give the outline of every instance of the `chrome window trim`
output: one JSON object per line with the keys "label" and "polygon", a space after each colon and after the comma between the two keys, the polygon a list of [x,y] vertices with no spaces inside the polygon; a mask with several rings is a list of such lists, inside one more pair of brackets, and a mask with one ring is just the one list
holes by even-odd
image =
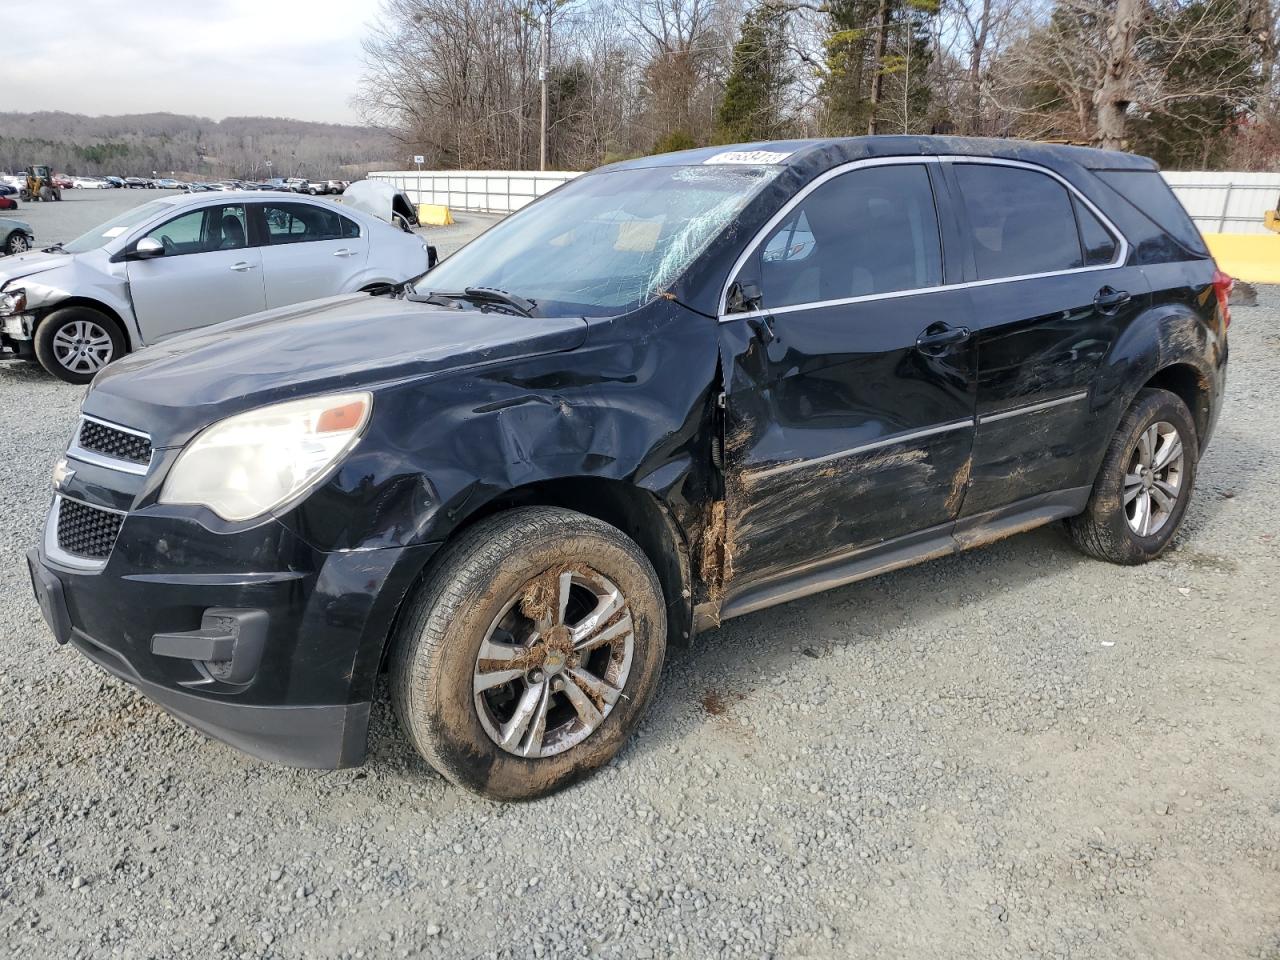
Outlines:
{"label": "chrome window trim", "polygon": [[59,493],[55,493],[54,500],[46,520],[44,540],[44,550],[46,557],[63,567],[83,572],[97,572],[104,568],[107,562],[107,557],[100,560],[78,556],[64,551],[57,542],[57,527],[60,505],[63,500],[71,500],[88,507],[127,517],[127,512],[95,504]]}
{"label": "chrome window trim", "polygon": [[[735,262],[722,289],[719,301],[719,322],[759,316],[771,316],[814,309],[1022,281],[1116,269],[1127,262],[1131,247],[1127,238],[1103,212],[1066,179],[1050,169],[1030,162],[988,157],[943,155],[939,156],[903,156],[865,159],[846,163],[825,172],[797,192],[751,239]],[[962,282],[852,297],[732,313],[727,313],[727,300],[730,287],[751,255],[767,235],[793,211],[811,192],[837,176],[866,167],[942,162],[993,165],[1026,169],[1046,175],[1060,183],[1096,217],[1118,242],[1117,254],[1110,263],[1040,273]]]}
{"label": "chrome window trim", "polygon": [[1010,409],[979,415],[976,421],[979,425],[1010,418],[1023,414],[1036,412],[1057,406],[1082,400],[1088,397],[1088,391],[1082,391],[1049,400]]}
{"label": "chrome window trim", "polygon": [[77,426],[67,452],[67,457],[83,462],[120,472],[143,476],[148,473],[154,454],[154,449],[147,463],[142,463],[111,457],[85,448],[80,445],[79,438],[83,421],[89,421],[105,427],[145,439],[151,444],[152,439],[150,435],[141,431],[85,414],[81,414],[81,422]]}
{"label": "chrome window trim", "polygon": [[975,422],[973,418],[966,418],[894,435],[855,447],[814,458],[790,461],[748,472],[753,481],[855,455],[894,445],[961,429],[973,427]]}
{"label": "chrome window trim", "polygon": [[856,455],[905,442],[922,439],[944,433],[1019,416],[1086,399],[1089,391],[1081,391],[1048,400],[958,420],[950,421],[928,427],[896,434],[865,444],[813,458],[788,461],[757,469],[748,471],[750,478],[754,481]]}

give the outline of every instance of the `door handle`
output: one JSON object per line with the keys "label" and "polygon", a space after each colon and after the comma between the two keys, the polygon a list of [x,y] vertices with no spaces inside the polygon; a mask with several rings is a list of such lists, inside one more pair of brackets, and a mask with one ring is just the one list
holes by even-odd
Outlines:
{"label": "door handle", "polygon": [[357,252],[345,248],[334,251],[333,256],[338,257],[347,257],[354,256]]}
{"label": "door handle", "polygon": [[936,356],[945,353],[948,349],[969,339],[971,332],[967,327],[951,327],[945,324],[935,324],[928,328],[916,339],[916,347],[923,353]]}
{"label": "door handle", "polygon": [[1098,291],[1093,301],[1096,308],[1102,313],[1110,313],[1115,311],[1126,303],[1130,301],[1131,297],[1127,291],[1118,291],[1109,286],[1105,286]]}
{"label": "door handle", "polygon": [[241,261],[231,266],[230,269],[235,272],[245,272],[249,270],[255,269],[256,265],[243,261]]}

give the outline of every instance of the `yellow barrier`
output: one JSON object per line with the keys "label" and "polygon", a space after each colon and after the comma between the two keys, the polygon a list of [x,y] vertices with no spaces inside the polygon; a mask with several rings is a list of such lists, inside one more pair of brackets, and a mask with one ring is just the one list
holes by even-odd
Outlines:
{"label": "yellow barrier", "polygon": [[454,224],[455,222],[447,205],[435,204],[420,204],[418,208],[419,224],[424,225],[441,226]]}
{"label": "yellow barrier", "polygon": [[1280,284],[1280,234],[1251,235],[1208,233],[1204,238],[1220,269],[1230,276],[1252,283]]}

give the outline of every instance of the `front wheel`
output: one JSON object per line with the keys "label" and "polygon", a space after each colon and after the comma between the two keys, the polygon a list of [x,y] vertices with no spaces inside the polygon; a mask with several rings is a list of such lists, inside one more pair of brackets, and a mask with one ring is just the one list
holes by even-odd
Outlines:
{"label": "front wheel", "polygon": [[613,757],[636,727],[654,691],[665,653],[666,621],[662,590],[652,566],[637,545],[619,530],[599,520],[564,509],[535,507],[508,511],[480,522],[451,545],[400,619],[392,662],[392,699],[398,717],[420,754],[447,779],[494,800],[526,800],[545,795],[583,778]]}
{"label": "front wheel", "polygon": [[1125,414],[1106,453],[1085,512],[1066,521],[1073,544],[1087,554],[1113,563],[1129,565],[1143,563],[1160,555],[1168,547],[1183,518],[1191,496],[1198,464],[1198,435],[1190,414],[1182,399],[1163,389],[1144,389]]}
{"label": "front wheel", "polygon": [[123,333],[115,320],[92,308],[73,306],[54,311],[40,322],[36,329],[34,340],[37,359],[45,369],[60,379],[73,384],[87,384],[97,372],[124,353],[125,345]]}
{"label": "front wheel", "polygon": [[25,234],[15,230],[9,237],[5,245],[5,253],[12,255],[18,254],[26,252],[30,249],[30,245]]}

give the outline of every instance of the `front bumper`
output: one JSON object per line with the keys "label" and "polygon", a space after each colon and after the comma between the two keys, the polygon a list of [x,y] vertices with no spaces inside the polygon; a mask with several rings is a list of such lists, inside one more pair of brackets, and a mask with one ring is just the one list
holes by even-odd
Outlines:
{"label": "front bumper", "polygon": [[[369,711],[382,652],[400,604],[435,549],[436,544],[326,553],[314,550],[274,521],[242,533],[216,534],[193,521],[133,514],[127,518],[106,564],[97,570],[75,570],[50,557],[43,547],[32,549],[27,557],[37,598],[54,635],[191,726],[255,756],[295,766],[333,768],[359,765],[365,757]],[[227,682],[205,662],[158,652],[157,638],[198,632],[210,612],[225,608],[265,613],[266,630],[248,676]]]}

